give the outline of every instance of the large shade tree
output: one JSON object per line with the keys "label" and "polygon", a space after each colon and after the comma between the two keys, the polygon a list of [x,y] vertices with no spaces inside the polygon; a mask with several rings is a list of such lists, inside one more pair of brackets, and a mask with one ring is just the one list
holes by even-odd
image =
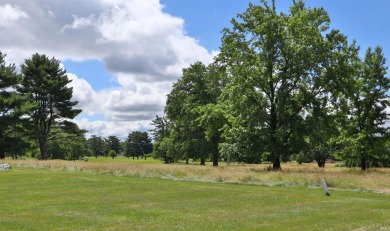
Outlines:
{"label": "large shade tree", "polygon": [[[254,5],[250,4],[248,9],[237,18],[232,20],[232,29],[224,28],[221,50],[218,60],[226,69],[232,81],[223,94],[224,100],[235,119],[232,127],[225,132],[227,141],[232,142],[225,144],[232,148],[224,148],[229,152],[242,152],[258,150],[258,155],[266,153],[273,164],[273,169],[277,170],[281,169],[281,160],[297,151],[296,142],[304,142],[303,135],[300,130],[308,107],[313,100],[326,94],[326,84],[332,78],[340,78],[335,75],[327,75],[328,70],[332,68],[336,52],[343,52],[334,48],[338,46],[343,47],[345,43],[345,37],[335,30],[329,30],[330,19],[326,11],[322,8],[307,8],[302,0],[293,1],[288,13],[279,13],[276,8],[275,0],[271,1],[261,0],[262,5]],[[247,146],[252,150],[246,150]]]}
{"label": "large shade tree", "polygon": [[62,138],[64,133],[72,136],[76,136],[84,133],[70,120],[77,116],[82,110],[72,108],[79,103],[71,100],[73,91],[68,85],[71,81],[67,76],[65,71],[61,66],[59,61],[54,58],[50,58],[45,55],[35,54],[30,58],[25,60],[25,62],[21,67],[22,77],[21,86],[18,90],[24,95],[29,95],[30,101],[37,106],[32,112],[31,116],[32,128],[32,135],[38,142],[42,159],[48,159],[48,141],[52,139],[57,139],[60,133]]}
{"label": "large shade tree", "polygon": [[171,130],[170,137],[182,153],[183,153],[187,163],[189,158],[200,160],[201,165],[204,165],[207,158],[211,155],[213,160],[213,165],[217,167],[219,158],[218,151],[219,133],[206,132],[212,130],[211,121],[197,119],[202,115],[207,114],[207,109],[201,107],[211,104],[216,104],[224,83],[219,67],[213,64],[207,66],[200,62],[196,62],[189,67],[184,69],[182,77],[173,85],[173,89],[168,96],[166,104],[165,111],[170,122]]}
{"label": "large shade tree", "polygon": [[386,77],[387,72],[386,61],[381,46],[374,49],[368,48],[365,55],[364,60],[360,62],[360,66],[350,85],[354,88],[346,96],[344,103],[347,112],[342,125],[341,133],[336,143],[342,147],[337,152],[342,158],[355,163],[360,166],[362,170],[366,170],[373,162],[381,162],[386,164],[388,162],[389,150],[387,144],[389,137],[389,127],[384,124],[390,119],[388,111],[387,111],[390,106],[389,94],[390,86],[390,78]]}

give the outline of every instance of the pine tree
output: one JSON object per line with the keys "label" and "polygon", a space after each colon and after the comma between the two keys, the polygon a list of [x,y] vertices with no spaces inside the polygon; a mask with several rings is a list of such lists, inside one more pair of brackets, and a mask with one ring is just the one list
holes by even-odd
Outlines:
{"label": "pine tree", "polygon": [[27,115],[32,107],[28,100],[28,97],[19,94],[14,90],[20,80],[20,76],[16,73],[14,64],[7,65],[5,62],[6,55],[0,52],[0,159],[4,159],[8,154],[14,157],[16,157],[22,153],[21,151],[28,146],[28,142],[23,135],[25,134],[22,116]]}
{"label": "pine tree", "polygon": [[21,66],[22,78],[21,86],[19,90],[23,95],[29,95],[30,101],[36,105],[36,109],[32,110],[31,121],[33,126],[32,131],[33,136],[38,142],[42,159],[47,159],[48,141],[51,139],[57,139],[56,135],[64,133],[74,135],[78,135],[84,132],[78,129],[77,125],[70,121],[78,115],[82,110],[72,109],[79,102],[71,101],[73,90],[67,85],[72,81],[67,78],[66,71],[60,66],[60,62],[54,58],[50,59],[45,55],[35,54]]}

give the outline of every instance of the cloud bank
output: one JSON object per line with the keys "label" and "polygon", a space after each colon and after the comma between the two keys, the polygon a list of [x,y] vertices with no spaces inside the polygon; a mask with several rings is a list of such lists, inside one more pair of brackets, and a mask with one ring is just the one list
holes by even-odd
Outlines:
{"label": "cloud bank", "polygon": [[[110,87],[97,91],[92,88],[90,83],[76,73],[68,73],[69,78],[73,80],[70,85],[73,89],[74,100],[79,101],[78,107],[83,109],[83,113],[75,120],[80,127],[89,131],[89,135],[93,134],[105,137],[113,134],[124,139],[130,131],[150,129],[150,123],[157,113],[161,115],[165,104],[166,96],[170,91],[173,82],[181,76],[182,69],[199,60],[205,63],[211,63],[214,54],[198,44],[197,40],[188,36],[185,31],[183,19],[164,13],[164,6],[157,0],[142,1],[138,0],[113,0],[85,1],[71,0],[63,1],[41,0],[0,0],[0,29],[5,36],[0,36],[0,50],[7,54],[7,61],[19,64],[36,52],[57,58],[63,61],[70,60],[80,62],[88,60],[98,60],[103,63],[106,69],[118,84],[115,88]],[[100,119],[94,119],[94,115],[101,115]]]}

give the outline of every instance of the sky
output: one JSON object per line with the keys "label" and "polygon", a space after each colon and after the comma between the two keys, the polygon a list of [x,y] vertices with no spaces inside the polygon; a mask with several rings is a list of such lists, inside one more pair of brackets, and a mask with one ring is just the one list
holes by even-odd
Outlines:
{"label": "sky", "polygon": [[[15,63],[18,67],[35,53],[43,54],[60,60],[69,77],[73,81],[69,84],[73,89],[73,100],[78,101],[77,107],[84,111],[74,119],[80,128],[88,130],[87,137],[94,135],[105,137],[113,135],[124,140],[131,131],[146,131],[152,128],[151,122],[157,115],[162,116],[166,98],[174,82],[181,77],[182,69],[197,61],[201,61],[206,64],[210,63],[218,52],[221,42],[221,30],[225,27],[230,27],[230,20],[247,9],[249,1],[258,5],[260,0],[76,0],[0,0],[0,50],[7,55],[6,62]],[[311,7],[323,6],[331,17],[331,28],[338,29],[351,40],[355,39],[360,46],[362,56],[368,47],[382,46],[385,55],[390,56],[390,0],[306,0],[306,6]],[[277,10],[287,12],[292,0],[277,0]]]}

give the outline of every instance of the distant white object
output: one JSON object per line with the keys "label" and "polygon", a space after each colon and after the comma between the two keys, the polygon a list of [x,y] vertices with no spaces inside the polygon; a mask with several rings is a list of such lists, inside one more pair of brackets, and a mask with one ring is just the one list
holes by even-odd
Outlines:
{"label": "distant white object", "polygon": [[7,170],[11,169],[11,165],[10,165],[7,163],[3,164],[0,164],[0,170]]}
{"label": "distant white object", "polygon": [[86,157],[84,159],[85,162],[88,162],[88,159],[90,158]]}
{"label": "distant white object", "polygon": [[325,179],[322,179],[321,182],[323,186],[325,192],[327,196],[330,196],[329,190],[326,183]]}

